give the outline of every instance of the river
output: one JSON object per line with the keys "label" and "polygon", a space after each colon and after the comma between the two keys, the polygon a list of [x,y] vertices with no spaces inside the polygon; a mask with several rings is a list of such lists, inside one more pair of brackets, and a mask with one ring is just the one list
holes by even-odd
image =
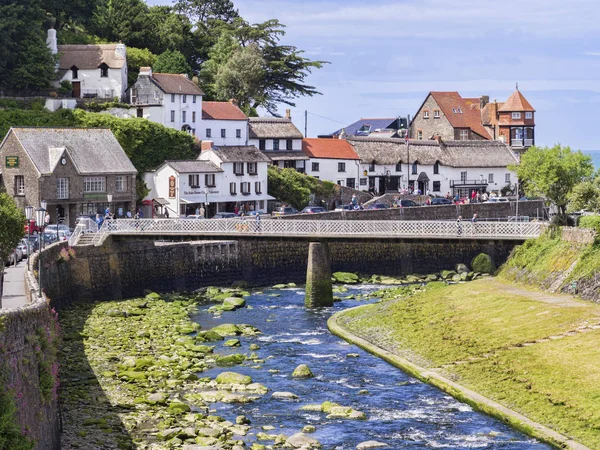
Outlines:
{"label": "river", "polygon": [[[263,333],[255,337],[240,337],[242,347],[237,349],[217,348],[218,353],[251,353],[250,344],[257,344],[261,348],[255,351],[264,362],[260,368],[250,365],[236,366],[230,369],[214,368],[199,375],[214,377],[224,370],[232,370],[252,377],[253,381],[261,383],[270,389],[269,393],[253,403],[243,404],[212,404],[218,414],[234,422],[237,415],[245,415],[251,420],[254,433],[262,430],[262,426],[274,425],[276,429],[267,433],[282,433],[290,435],[299,431],[306,425],[314,425],[317,431],[310,435],[319,440],[325,449],[355,449],[360,442],[374,440],[388,444],[390,448],[448,448],[549,449],[550,447],[515,431],[501,422],[478,412],[442,392],[407,375],[398,369],[329,333],[325,322],[334,312],[358,305],[359,301],[345,300],[330,308],[309,310],[304,307],[304,291],[296,288],[277,290],[268,289],[245,298],[251,307],[223,313],[222,317],[215,317],[203,310],[191,318],[205,329],[224,323],[245,323],[259,328]],[[367,420],[326,419],[325,413],[298,410],[302,405],[320,403],[327,400],[365,412]],[[290,375],[298,364],[307,364],[315,375],[315,378],[297,380]],[[286,391],[298,395],[298,400],[279,400],[271,398],[271,392]],[[374,290],[375,286],[349,287],[344,296]],[[247,443],[255,439],[247,435]],[[347,357],[351,352],[359,357]]]}

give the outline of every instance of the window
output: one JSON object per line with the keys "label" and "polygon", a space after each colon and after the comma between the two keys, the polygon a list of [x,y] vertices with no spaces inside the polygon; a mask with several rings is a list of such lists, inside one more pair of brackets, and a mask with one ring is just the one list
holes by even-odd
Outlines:
{"label": "window", "polygon": [[422,130],[418,130],[417,133],[417,138],[418,140],[422,140],[423,138],[423,132]]}
{"label": "window", "polygon": [[525,118],[528,119],[532,119],[533,117],[533,113],[531,112],[526,112],[525,114]]}
{"label": "window", "polygon": [[247,195],[251,194],[251,183],[249,182],[241,182],[240,184],[241,192],[243,195]]}
{"label": "window", "polygon": [[418,170],[418,162],[415,161],[412,165],[412,174],[417,174]]}
{"label": "window", "polygon": [[193,102],[195,105],[196,101],[196,95],[193,95]]}
{"label": "window", "polygon": [[208,187],[214,187],[216,186],[215,179],[215,174],[205,174],[205,185]]}
{"label": "window", "polygon": [[192,174],[188,175],[188,183],[189,187],[197,188],[200,187],[200,175],[198,174]]}
{"label": "window", "polygon": [[312,171],[315,172],[319,172],[319,163],[317,162],[312,162]]}
{"label": "window", "polygon": [[171,94],[171,102],[174,103],[175,101],[175,94]]}
{"label": "window", "polygon": [[338,162],[338,172],[345,172],[346,164],[342,162]]}
{"label": "window", "polygon": [[137,118],[143,118],[143,108],[138,108],[137,111]]}
{"label": "window", "polygon": [[244,175],[244,166],[243,162],[235,162],[233,168],[234,174],[239,176]]}
{"label": "window", "polygon": [[343,183],[345,182],[342,180],[337,180],[337,184],[341,186],[345,185]]}
{"label": "window", "polygon": [[208,128],[206,130],[206,136],[207,138],[211,138],[211,130],[212,129]]}
{"label": "window", "polygon": [[463,129],[461,130],[460,131],[460,140],[469,140],[469,130]]}
{"label": "window", "polygon": [[402,163],[401,161],[396,164],[396,166],[395,171],[398,172],[402,172]]}
{"label": "window", "polygon": [[461,182],[464,183],[467,181],[467,171],[462,171],[461,174]]}
{"label": "window", "polygon": [[433,191],[436,192],[440,192],[441,188],[441,182],[439,181],[433,181]]}
{"label": "window", "polygon": [[226,138],[226,129],[221,129],[221,138]]}
{"label": "window", "polygon": [[366,178],[361,178],[359,183],[361,187],[362,186],[366,186],[367,184],[368,179]]}
{"label": "window", "polygon": [[74,65],[71,69],[72,73],[72,79],[78,79],[78,68],[75,66]]}
{"label": "window", "polygon": [[511,181],[511,175],[510,173],[506,173],[505,176],[505,181],[506,183],[510,183]]}
{"label": "window", "polygon": [[293,140],[289,139],[287,139],[286,142],[286,150],[293,150]]}
{"label": "window", "polygon": [[369,164],[369,168],[368,171],[370,172],[374,172],[375,170],[375,162],[373,162]]}
{"label": "window", "polygon": [[452,112],[456,114],[457,112],[458,111],[454,108],[453,107]]}
{"label": "window", "polygon": [[171,122],[175,122],[175,111],[173,110],[171,110],[170,114]]}
{"label": "window", "polygon": [[24,176],[20,175],[14,177],[14,189],[15,195],[25,195],[25,185]]}
{"label": "window", "polygon": [[489,184],[494,183],[494,174],[492,173],[491,172],[488,176],[488,182]]}
{"label": "window", "polygon": [[274,139],[273,142],[273,150],[279,150],[279,148],[280,140],[278,139]]}
{"label": "window", "polygon": [[521,113],[519,112],[513,112],[512,115],[512,119],[521,119]]}
{"label": "window", "polygon": [[266,140],[264,139],[260,139],[259,142],[259,150],[264,151],[266,148]]}
{"label": "window", "polygon": [[434,119],[439,119],[440,117],[440,111],[438,110],[434,110]]}
{"label": "window", "polygon": [[237,193],[237,184],[235,182],[231,182],[230,185],[230,194],[232,195],[236,195]]}
{"label": "window", "polygon": [[256,175],[257,173],[257,163],[255,162],[248,162],[247,165],[247,170],[249,175]]}
{"label": "window", "polygon": [[256,183],[255,181],[255,190],[256,194],[261,194],[262,192],[262,186],[261,182],[257,181]]}
{"label": "window", "polygon": [[424,110],[423,113],[423,119],[429,119],[429,112],[428,110]]}
{"label": "window", "polygon": [[237,139],[241,138],[241,129],[236,129],[236,138],[239,138]]}
{"label": "window", "polygon": [[435,174],[439,174],[439,169],[440,165],[439,161],[436,161],[433,168],[433,173]]}
{"label": "window", "polygon": [[106,192],[106,181],[105,177],[84,177],[84,192],[87,193],[102,192]]}
{"label": "window", "polygon": [[194,127],[192,130],[192,134],[195,135],[196,135],[196,130]]}
{"label": "window", "polygon": [[100,76],[103,77],[108,77],[108,73],[109,69],[108,65],[106,63],[102,63],[100,66]]}
{"label": "window", "polygon": [[182,96],[182,103],[186,103],[187,97],[186,93],[185,95],[184,93]]}
{"label": "window", "polygon": [[116,187],[116,191],[121,192],[127,191],[127,177],[125,176],[116,176],[116,182],[115,180]]}
{"label": "window", "polygon": [[195,123],[196,121],[196,112],[194,111],[192,111],[192,123]]}
{"label": "window", "polygon": [[182,111],[182,122],[185,123],[186,121],[186,111]]}
{"label": "window", "polygon": [[68,199],[69,197],[69,185],[68,183],[69,179],[67,178],[57,178],[57,199]]}
{"label": "window", "polygon": [[355,178],[347,178],[346,181],[346,186],[351,188],[355,188]]}
{"label": "window", "polygon": [[459,109],[461,108],[457,109],[458,113],[462,114],[463,113],[461,109]]}

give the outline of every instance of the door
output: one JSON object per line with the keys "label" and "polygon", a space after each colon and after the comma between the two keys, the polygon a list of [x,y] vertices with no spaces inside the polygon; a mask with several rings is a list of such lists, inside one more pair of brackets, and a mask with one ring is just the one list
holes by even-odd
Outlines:
{"label": "door", "polygon": [[72,92],[73,98],[80,98],[81,96],[81,91],[80,82],[72,82],[73,90]]}

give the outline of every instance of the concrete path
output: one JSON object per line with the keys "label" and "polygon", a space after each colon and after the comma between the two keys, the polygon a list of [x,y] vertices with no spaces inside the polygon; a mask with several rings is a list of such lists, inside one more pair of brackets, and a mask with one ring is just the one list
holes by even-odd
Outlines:
{"label": "concrete path", "polygon": [[4,309],[13,308],[26,305],[27,301],[25,295],[24,273],[27,267],[27,261],[25,258],[15,266],[5,267],[4,284],[4,290],[2,300],[2,308]]}

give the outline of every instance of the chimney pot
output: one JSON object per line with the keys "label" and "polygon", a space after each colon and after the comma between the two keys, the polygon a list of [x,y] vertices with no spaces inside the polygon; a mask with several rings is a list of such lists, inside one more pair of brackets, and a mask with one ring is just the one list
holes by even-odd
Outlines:
{"label": "chimney pot", "polygon": [[57,34],[56,30],[52,27],[48,30],[47,34],[47,38],[46,43],[52,54],[55,55],[58,53],[57,40]]}
{"label": "chimney pot", "polygon": [[489,97],[488,95],[484,95],[480,97],[480,109],[483,109],[489,102]]}
{"label": "chimney pot", "polygon": [[201,152],[212,150],[214,145],[214,141],[210,140],[205,140],[201,142]]}
{"label": "chimney pot", "polygon": [[438,143],[442,143],[442,139],[440,135],[435,135],[434,138],[434,140],[438,142]]}
{"label": "chimney pot", "polygon": [[286,118],[291,120],[291,109],[286,109],[286,114],[285,116]]}
{"label": "chimney pot", "polygon": [[115,57],[121,59],[126,59],[126,47],[120,40],[119,44],[116,45],[115,50]]}

